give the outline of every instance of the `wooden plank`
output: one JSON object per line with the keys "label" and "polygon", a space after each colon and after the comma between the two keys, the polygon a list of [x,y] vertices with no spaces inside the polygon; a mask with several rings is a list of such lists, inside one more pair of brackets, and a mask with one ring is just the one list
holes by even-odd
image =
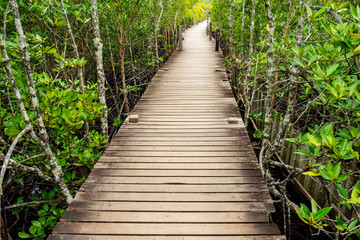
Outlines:
{"label": "wooden plank", "polygon": [[280,234],[279,230],[272,224],[240,224],[242,223],[236,224],[235,223],[229,224],[193,224],[195,223],[189,224],[184,223],[180,224],[175,223],[171,224],[156,224],[134,223],[130,224],[126,223],[95,223],[89,222],[85,223],[77,222],[60,222],[54,230],[55,234],[60,232],[67,234],[93,234],[126,235],[251,235],[266,234],[271,235]]}
{"label": "wooden plank", "polygon": [[239,194],[237,193],[130,193],[124,192],[120,193],[116,192],[80,192],[76,194],[75,200],[82,201],[109,201],[142,202],[251,202],[266,201],[271,202],[271,198],[268,192],[246,193]]}
{"label": "wooden plank", "polygon": [[157,170],[161,169],[174,170],[189,170],[200,169],[233,170],[240,170],[249,169],[258,170],[259,167],[257,163],[185,163],[187,164],[181,163],[123,163],[119,162],[111,163],[106,163],[100,162],[96,164],[95,168],[104,169],[152,169]]}
{"label": "wooden plank", "polygon": [[266,184],[257,183],[255,184],[243,184],[221,185],[214,184],[206,185],[201,185],[195,184],[191,185],[171,184],[109,184],[93,183],[85,182],[82,186],[80,190],[88,192],[147,192],[152,193],[156,192],[161,193],[168,192],[187,193],[191,192],[196,193],[248,193],[265,192],[269,192]]}
{"label": "wooden plank", "polygon": [[141,157],[153,157],[151,156],[158,157],[166,156],[171,157],[179,157],[183,156],[196,157],[200,156],[203,157],[240,157],[251,156],[255,153],[251,150],[249,151],[245,150],[244,151],[230,152],[180,152],[182,151],[176,152],[168,152],[164,151],[162,152],[144,151],[136,152],[124,151],[120,152],[114,151],[105,151],[103,155],[106,156],[115,156],[124,157],[128,156]]}
{"label": "wooden plank", "polygon": [[111,222],[115,223],[120,222],[130,222],[134,223],[138,222],[143,223],[218,223],[265,223],[269,220],[266,213],[240,212],[202,212],[201,214],[197,213],[189,212],[120,212],[82,211],[67,211],[62,218],[62,221],[89,222],[95,221],[98,222]]}
{"label": "wooden plank", "polygon": [[106,184],[110,183],[119,184],[204,184],[208,185],[217,184],[232,184],[255,183],[264,183],[263,177],[183,177],[126,177],[104,176],[97,176],[92,174],[87,180],[87,182],[92,183],[96,183],[101,182]]}
{"label": "wooden plank", "polygon": [[116,145],[118,146],[110,145],[105,149],[108,151],[155,151],[160,152],[165,151],[163,152],[171,151],[176,152],[180,151],[187,152],[203,152],[201,151],[210,152],[230,152],[247,151],[251,150],[251,146],[250,144],[244,145],[239,145],[241,144],[234,146],[173,146],[122,146]]}
{"label": "wooden plank", "polygon": [[253,176],[259,177],[262,176],[260,170],[256,169],[257,170],[217,170],[219,169],[214,170],[210,169],[200,170],[199,169],[195,170],[188,170],[190,169],[182,170],[173,170],[175,169],[167,170],[158,170],[150,169],[146,170],[142,169],[141,170],[133,169],[114,169],[100,168],[96,168],[91,172],[91,176],[135,176],[144,177],[148,176],[163,177],[195,177],[207,177],[211,176],[230,177]]}
{"label": "wooden plank", "polygon": [[73,201],[68,209],[71,210],[102,211],[132,211],[137,212],[148,211],[161,212],[165,211],[174,212],[270,212],[274,211],[274,208],[272,202],[139,202],[125,202],[103,201]]}
{"label": "wooden plank", "polygon": [[[195,132],[221,132],[225,131],[222,129],[231,130],[228,124],[210,125],[203,124],[195,125],[178,125],[175,127],[173,127],[165,125],[153,125],[141,124],[137,124],[135,125],[123,125],[123,129],[134,129],[141,130],[145,129],[168,132],[179,132],[177,131],[188,132],[186,131],[192,132],[192,130],[195,130]],[[239,124],[239,128],[243,130],[244,131],[246,131],[244,127],[242,127],[244,126]]]}
{"label": "wooden plank", "polygon": [[[140,141],[136,141],[132,140],[130,141],[127,139],[122,140],[118,138],[117,139],[113,139],[109,145],[110,146],[236,146],[240,145],[250,147],[251,149],[252,145],[248,142],[240,141],[239,140],[227,141],[186,141],[154,141]],[[246,139],[248,138],[243,138]]]}
{"label": "wooden plank", "polygon": [[136,142],[139,140],[139,136],[141,136],[141,142],[145,142],[144,144],[146,144],[146,142],[166,142],[169,144],[172,142],[207,142],[205,143],[212,142],[233,141],[238,142],[240,141],[243,142],[247,140],[248,142],[249,140],[248,136],[234,136],[230,137],[224,136],[226,137],[216,136],[210,136],[196,137],[196,138],[189,136],[169,136],[169,134],[165,135],[161,137],[159,135],[155,134],[151,134],[134,133],[134,135],[130,134],[122,134],[121,136],[115,137],[113,139],[111,143],[116,144],[119,142],[127,142],[131,143],[132,142]]}
{"label": "wooden plank", "polygon": [[104,162],[102,163],[108,162],[131,163],[234,163],[253,162],[257,162],[255,154],[251,156],[235,157],[215,157],[217,156],[206,157],[202,156],[198,157],[172,157],[160,156],[148,157],[150,156],[144,157],[131,157],[104,156],[104,155],[100,158],[99,162]]}
{"label": "wooden plank", "polygon": [[[160,235],[154,236],[155,235],[149,236],[135,236],[131,236],[131,240],[284,240],[287,238],[284,236],[266,236],[262,235],[256,236],[158,236]],[[116,235],[118,236],[104,235],[67,235],[69,234],[64,235],[54,234],[49,237],[48,240],[129,240],[129,236],[124,236]]]}
{"label": "wooden plank", "polygon": [[[153,128],[149,129],[145,128],[132,128],[128,127],[126,128],[122,128],[119,132],[122,136],[126,136],[126,133],[132,133],[130,134],[139,133],[146,137],[146,133],[153,133],[160,134],[165,136],[188,136],[186,137],[192,136],[196,137],[217,136],[227,137],[236,136],[245,136],[248,134],[244,128],[232,128],[228,127],[224,128],[183,128],[178,129],[170,128]],[[154,134],[150,135],[154,137]]]}

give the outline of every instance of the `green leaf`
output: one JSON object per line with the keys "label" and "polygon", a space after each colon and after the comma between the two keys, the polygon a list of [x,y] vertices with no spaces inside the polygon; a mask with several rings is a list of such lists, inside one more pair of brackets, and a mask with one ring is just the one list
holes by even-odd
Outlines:
{"label": "green leaf", "polygon": [[360,54],[360,45],[354,49],[353,52],[356,56],[357,55]]}
{"label": "green leaf", "polygon": [[348,172],[344,174],[343,174],[338,177],[338,181],[336,182],[343,182],[344,181],[349,177],[350,173]]}
{"label": "green leaf", "polygon": [[66,25],[68,23],[65,21],[59,21],[55,23],[56,26],[61,27]]}
{"label": "green leaf", "polygon": [[353,5],[351,3],[350,8],[350,10],[353,17],[357,20],[359,20],[359,15],[358,17],[357,11]]}
{"label": "green leaf", "polygon": [[328,172],[332,172],[333,170],[333,166],[331,162],[328,162],[327,169]]}
{"label": "green leaf", "polygon": [[320,174],[320,173],[313,171],[309,171],[301,173],[304,175],[313,176],[319,176]]}
{"label": "green leaf", "polygon": [[307,5],[306,4],[306,9],[309,16],[310,17],[311,17],[313,13],[312,12],[311,8]]}
{"label": "green leaf", "polygon": [[351,37],[353,39],[360,39],[360,34],[352,34]]}
{"label": "green leaf", "polygon": [[348,229],[352,229],[353,228],[357,225],[358,221],[358,219],[357,219],[353,221],[348,225]]}
{"label": "green leaf", "polygon": [[23,178],[16,178],[12,181],[19,183],[23,181]]}
{"label": "green leaf", "polygon": [[327,207],[322,209],[321,209],[317,212],[314,214],[314,221],[319,221],[323,219],[332,209],[332,207]]}
{"label": "green leaf", "polygon": [[331,175],[326,171],[322,169],[319,169],[320,173],[323,178],[327,180],[331,180]]}
{"label": "green leaf", "polygon": [[32,225],[38,228],[41,227],[41,223],[38,221],[32,221]]}
{"label": "green leaf", "polygon": [[331,66],[326,70],[326,77],[328,77],[338,68],[339,64],[335,64]]}
{"label": "green leaf", "polygon": [[343,188],[340,184],[336,184],[336,186],[340,194],[340,195],[346,199],[350,198],[348,196],[347,190],[346,192],[345,188]]}
{"label": "green leaf", "polygon": [[323,8],[319,10],[314,14],[313,19],[315,19],[319,16],[323,14],[326,10],[326,9],[324,6]]}
{"label": "green leaf", "polygon": [[301,204],[301,209],[303,213],[304,213],[306,217],[310,218],[311,213],[310,212],[310,211],[306,205],[302,203]]}
{"label": "green leaf", "polygon": [[47,53],[52,54],[56,53],[57,52],[56,48],[51,48],[51,49],[47,51]]}
{"label": "green leaf", "polygon": [[316,146],[321,146],[321,142],[315,137],[312,135],[308,134],[307,137],[312,144]]}
{"label": "green leaf", "polygon": [[11,137],[12,136],[16,136],[21,132],[18,128],[12,127],[7,127],[4,132],[5,134],[6,135]]}
{"label": "green leaf", "polygon": [[19,232],[18,235],[20,238],[27,239],[25,238],[30,238],[33,237],[28,234],[23,232]]}
{"label": "green leaf", "polygon": [[354,91],[354,93],[359,100],[360,100],[360,93],[358,91]]}
{"label": "green leaf", "polygon": [[306,68],[305,64],[300,60],[298,59],[294,59],[294,60],[297,64],[303,68]]}
{"label": "green leaf", "polygon": [[341,167],[341,162],[337,163],[333,169],[334,174],[336,178],[340,175]]}
{"label": "green leaf", "polygon": [[294,138],[285,138],[286,141],[291,142],[297,145],[298,145],[298,140]]}
{"label": "green leaf", "polygon": [[29,229],[29,232],[33,235],[35,235],[37,231],[37,228],[33,226],[32,225]]}
{"label": "green leaf", "polygon": [[311,202],[312,212],[314,215],[317,211],[317,208],[316,203],[314,199],[311,199]]}

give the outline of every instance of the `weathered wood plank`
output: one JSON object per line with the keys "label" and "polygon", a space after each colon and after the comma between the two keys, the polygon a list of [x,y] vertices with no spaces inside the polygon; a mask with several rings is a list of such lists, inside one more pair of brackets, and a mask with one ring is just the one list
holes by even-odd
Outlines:
{"label": "weathered wood plank", "polygon": [[245,151],[249,151],[249,147],[251,150],[251,146],[250,144],[244,145],[242,145],[238,144],[240,145],[230,146],[173,146],[120,146],[116,146],[112,145],[108,146],[106,150],[109,151],[155,151],[160,152],[165,151],[171,151],[175,152],[179,151],[188,152],[195,152],[193,151],[200,152],[204,151],[209,152],[230,152]]}
{"label": "weathered wood plank", "polygon": [[158,192],[187,193],[191,192],[196,193],[245,193],[268,192],[266,184],[257,183],[255,184],[244,184],[222,185],[201,185],[195,184],[191,185],[169,184],[111,184],[91,183],[87,182],[82,185],[80,190],[87,192],[147,192],[151,193]]}
{"label": "weathered wood plank", "polygon": [[170,144],[173,142],[207,142],[205,143],[211,142],[215,142],[229,141],[240,142],[249,141],[248,136],[235,136],[231,137],[213,136],[207,136],[199,137],[195,138],[190,136],[186,136],[187,134],[179,136],[172,136],[168,134],[160,134],[163,136],[161,137],[160,138],[158,134],[150,134],[134,133],[133,135],[131,134],[122,134],[121,136],[115,137],[113,138],[112,143],[115,144],[118,142],[129,142],[130,145],[133,142],[138,142],[140,135],[143,143],[144,141],[146,145],[146,142],[168,142],[166,143]]}
{"label": "weathered wood plank", "polygon": [[204,212],[200,214],[192,212],[125,212],[117,213],[119,212],[83,211],[67,211],[62,218],[62,221],[89,222],[95,221],[98,222],[114,222],[112,223],[121,222],[160,223],[266,223],[268,218],[266,213],[242,212]]}
{"label": "weathered wood plank", "polygon": [[157,170],[161,169],[174,170],[193,170],[198,169],[198,170],[202,169],[231,170],[242,170],[249,169],[258,170],[259,167],[257,163],[191,163],[185,163],[187,164],[181,163],[124,163],[120,162],[116,163],[106,163],[100,162],[96,164],[95,168],[106,169],[150,169]]}
{"label": "weathered wood plank", "polygon": [[126,177],[104,176],[98,176],[93,174],[89,174],[91,175],[87,180],[87,182],[92,183],[103,182],[101,183],[128,184],[212,184],[233,184],[254,183],[263,183],[264,181],[262,177],[183,177]]}
{"label": "weathered wood plank", "polygon": [[272,224],[233,224],[184,224],[186,223],[178,224],[175,223],[171,224],[154,224],[134,223],[130,224],[126,223],[95,223],[87,222],[89,223],[71,222],[60,222],[54,232],[54,233],[77,234],[108,234],[110,235],[114,234],[121,235],[254,235],[263,234],[271,235],[280,234],[279,230]]}
{"label": "weathered wood plank", "polygon": [[200,170],[198,169],[194,170],[190,169],[180,170],[173,170],[175,169],[167,170],[168,169],[163,170],[147,169],[149,170],[141,169],[142,170],[134,169],[118,169],[96,168],[92,171],[91,176],[128,176],[145,177],[149,176],[160,177],[207,177],[211,176],[216,177],[251,177],[253,176],[258,177],[262,177],[260,170],[256,169],[257,170],[223,170],[215,169],[217,170],[210,169]]}
{"label": "weathered wood plank", "polygon": [[[266,236],[262,235],[256,236],[161,236],[157,235],[147,236],[137,236],[133,235],[130,240],[284,240],[287,238],[284,236]],[[118,236],[104,235],[64,235],[54,234],[47,240],[129,240],[129,236],[124,236],[116,235]]]}
{"label": "weathered wood plank", "polygon": [[271,201],[271,197],[269,196],[268,192],[246,193],[239,194],[237,193],[129,193],[121,192],[123,193],[113,192],[80,192],[76,194],[75,200],[92,201],[128,201],[135,202],[139,201],[162,202],[246,202]]}
{"label": "weathered wood plank", "polygon": [[202,156],[200,157],[240,157],[251,156],[255,153],[251,150],[243,150],[245,151],[227,152],[220,152],[216,151],[212,152],[180,152],[182,151],[173,152],[169,151],[169,152],[164,151],[160,152],[146,151],[133,152],[129,151],[106,151],[104,152],[104,156],[115,156],[124,157],[128,156],[141,157],[153,157],[151,156],[158,157],[166,156],[169,157],[179,157],[183,156],[196,157]]}
{"label": "weathered wood plank", "polygon": [[204,136],[223,136],[227,137],[236,136],[246,136],[247,134],[246,130],[243,128],[232,128],[228,127],[220,128],[181,128],[177,129],[171,128],[137,128],[135,126],[131,127],[123,128],[118,132],[123,134],[120,135],[125,135],[126,137],[126,133],[142,133],[140,134],[149,133],[154,133],[163,135],[188,136],[198,137],[199,135]]}
{"label": "weathered wood plank", "polygon": [[234,157],[215,157],[217,156],[206,157],[202,156],[198,157],[168,157],[164,156],[160,157],[158,156],[152,157],[146,156],[148,157],[126,157],[106,156],[102,156],[98,162],[107,162],[130,163],[229,163],[258,162],[254,155],[250,156]]}
{"label": "weathered wood plank", "polygon": [[68,209],[71,210],[103,211],[132,211],[137,212],[146,211],[163,212],[161,211],[178,212],[270,212],[274,211],[274,207],[272,202],[203,202],[136,202],[125,202],[103,201],[73,201]]}
{"label": "weathered wood plank", "polygon": [[172,141],[174,140],[168,141],[135,141],[126,139],[122,140],[118,138],[117,139],[113,139],[109,145],[110,146],[185,146],[189,147],[193,146],[237,146],[241,145],[242,146],[246,146],[251,148],[253,146],[249,143],[244,141],[244,140],[248,139],[246,138],[245,137],[243,141],[237,140],[229,141],[215,141],[216,139],[213,141]]}

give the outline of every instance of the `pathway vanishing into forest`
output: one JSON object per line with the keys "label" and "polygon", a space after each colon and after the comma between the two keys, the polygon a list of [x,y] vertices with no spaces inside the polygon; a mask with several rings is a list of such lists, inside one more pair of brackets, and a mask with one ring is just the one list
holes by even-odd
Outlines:
{"label": "pathway vanishing into forest", "polygon": [[175,53],[159,71],[134,109],[130,118],[121,128],[95,167],[49,239],[54,240],[141,240],[155,239],[160,240],[266,240],[286,239],[280,235],[277,225],[268,223],[268,213],[274,211],[274,206],[262,177],[246,130],[244,126],[224,70],[222,54],[214,51],[214,41],[209,41],[205,33],[206,22],[186,30],[183,51]]}

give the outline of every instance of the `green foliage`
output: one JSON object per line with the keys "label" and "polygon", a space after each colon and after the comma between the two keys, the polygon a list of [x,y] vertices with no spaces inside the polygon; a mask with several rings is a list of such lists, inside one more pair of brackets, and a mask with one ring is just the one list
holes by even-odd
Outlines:
{"label": "green foliage", "polygon": [[311,202],[311,212],[309,209],[305,204],[301,204],[301,205],[300,209],[297,209],[296,212],[300,219],[307,224],[312,227],[318,228],[322,228],[326,226],[327,226],[327,224],[322,222],[324,218],[332,209],[332,207],[328,207],[317,210],[316,202],[312,199]]}
{"label": "green foliage", "polygon": [[[282,116],[283,121],[276,125],[276,129],[281,129],[286,121],[290,121],[289,127],[284,127],[284,132],[293,134],[295,127],[297,135],[286,136],[282,139],[276,139],[280,135],[278,131],[272,131],[270,139],[275,139],[273,143],[277,151],[289,151],[292,145],[282,145],[283,140],[298,146],[294,167],[303,166],[302,174],[307,178],[311,178],[323,185],[329,196],[325,204],[334,204],[350,219],[342,222],[337,219],[337,228],[345,239],[356,235],[359,227],[359,215],[353,218],[347,209],[355,212],[358,204],[359,183],[357,183],[360,145],[360,81],[359,77],[360,33],[359,27],[360,7],[358,3],[333,1],[318,2],[312,5],[324,6],[320,10],[305,4],[300,10],[299,1],[285,4],[281,1],[274,0],[270,1],[275,27],[273,43],[274,49],[268,58],[269,34],[270,27],[265,5],[261,2],[255,0],[256,12],[254,18],[255,26],[253,34],[254,47],[252,56],[250,56],[250,32],[252,8],[253,1],[233,1],[219,0],[214,2],[211,17],[214,28],[221,28],[224,53],[228,54],[226,62],[238,68],[240,77],[233,81],[233,90],[245,100],[242,104],[250,109],[250,117],[258,123],[259,131],[253,135],[260,138],[267,136],[263,134],[264,120],[262,112],[270,111],[271,121],[275,123],[274,114]],[[317,209],[310,211],[303,203],[297,213],[302,220],[312,227],[323,229],[323,216],[314,219]],[[273,77],[274,93],[271,100],[271,106],[254,103],[247,107],[247,99],[263,102],[270,73]],[[274,72],[268,70],[268,60],[273,60]],[[241,15],[243,3],[245,4],[245,16]],[[334,214],[329,214],[329,218],[335,218]],[[265,148],[265,157],[268,150]],[[249,66],[250,72],[246,73]],[[232,10],[230,14],[230,3]],[[299,34],[298,29],[302,30]],[[293,177],[290,173],[289,178]]]}

